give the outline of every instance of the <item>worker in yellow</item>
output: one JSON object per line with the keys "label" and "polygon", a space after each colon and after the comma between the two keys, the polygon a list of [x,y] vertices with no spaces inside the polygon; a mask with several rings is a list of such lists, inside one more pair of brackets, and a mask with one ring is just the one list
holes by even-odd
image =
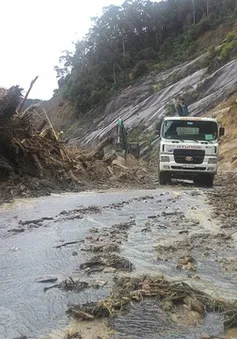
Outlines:
{"label": "worker in yellow", "polygon": [[57,141],[61,141],[64,133],[63,131],[58,131],[56,135]]}

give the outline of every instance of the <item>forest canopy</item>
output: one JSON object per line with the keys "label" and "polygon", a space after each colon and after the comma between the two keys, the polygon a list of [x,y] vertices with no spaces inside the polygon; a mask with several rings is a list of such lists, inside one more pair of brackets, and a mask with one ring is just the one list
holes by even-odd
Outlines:
{"label": "forest canopy", "polygon": [[127,0],[120,6],[112,5],[103,9],[101,17],[92,18],[92,27],[84,38],[75,44],[75,49],[73,53],[67,51],[60,57],[59,64],[55,69],[57,73],[59,89],[67,99],[71,101],[79,115],[84,113],[102,102],[117,91],[153,69],[159,70],[170,67],[189,59],[196,53],[196,40],[200,35],[222,23],[231,24],[237,19],[237,0],[168,0],[160,2],[148,0]]}

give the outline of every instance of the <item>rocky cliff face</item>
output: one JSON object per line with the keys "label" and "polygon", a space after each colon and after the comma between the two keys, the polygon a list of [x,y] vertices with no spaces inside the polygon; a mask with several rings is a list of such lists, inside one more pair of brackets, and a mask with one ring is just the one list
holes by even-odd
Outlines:
{"label": "rocky cliff face", "polygon": [[126,126],[132,129],[141,129],[145,133],[153,131],[155,123],[166,114],[170,114],[169,110],[174,99],[178,94],[183,94],[188,102],[191,115],[203,115],[230,95],[234,90],[237,83],[237,60],[232,61],[211,74],[208,71],[208,54],[203,54],[202,56],[190,62],[185,63],[172,69],[157,74],[153,73],[142,79],[134,85],[123,90],[104,105],[90,112],[82,119],[71,121],[69,125],[67,121],[72,112],[67,103],[66,106],[58,100],[56,109],[53,110],[53,119],[59,127],[66,130],[65,137],[69,144],[88,146],[92,146],[100,140],[113,132],[119,118],[123,119]]}

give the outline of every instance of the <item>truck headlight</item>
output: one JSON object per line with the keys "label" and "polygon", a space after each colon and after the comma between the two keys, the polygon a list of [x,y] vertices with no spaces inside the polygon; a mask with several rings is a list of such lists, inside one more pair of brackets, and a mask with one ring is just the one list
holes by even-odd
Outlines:
{"label": "truck headlight", "polygon": [[217,164],[217,158],[216,157],[214,158],[209,158],[208,163],[209,164]]}
{"label": "truck headlight", "polygon": [[170,162],[170,160],[169,156],[161,156],[160,159],[161,162]]}

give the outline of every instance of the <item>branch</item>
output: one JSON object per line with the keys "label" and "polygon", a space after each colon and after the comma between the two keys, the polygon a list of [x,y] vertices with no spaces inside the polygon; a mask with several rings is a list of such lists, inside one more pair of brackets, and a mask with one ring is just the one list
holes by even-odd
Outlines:
{"label": "branch", "polygon": [[32,80],[29,88],[25,96],[25,97],[19,106],[18,111],[18,113],[20,113],[22,109],[22,108],[24,105],[31,90],[34,84],[38,78],[38,76],[36,76],[35,79]]}

